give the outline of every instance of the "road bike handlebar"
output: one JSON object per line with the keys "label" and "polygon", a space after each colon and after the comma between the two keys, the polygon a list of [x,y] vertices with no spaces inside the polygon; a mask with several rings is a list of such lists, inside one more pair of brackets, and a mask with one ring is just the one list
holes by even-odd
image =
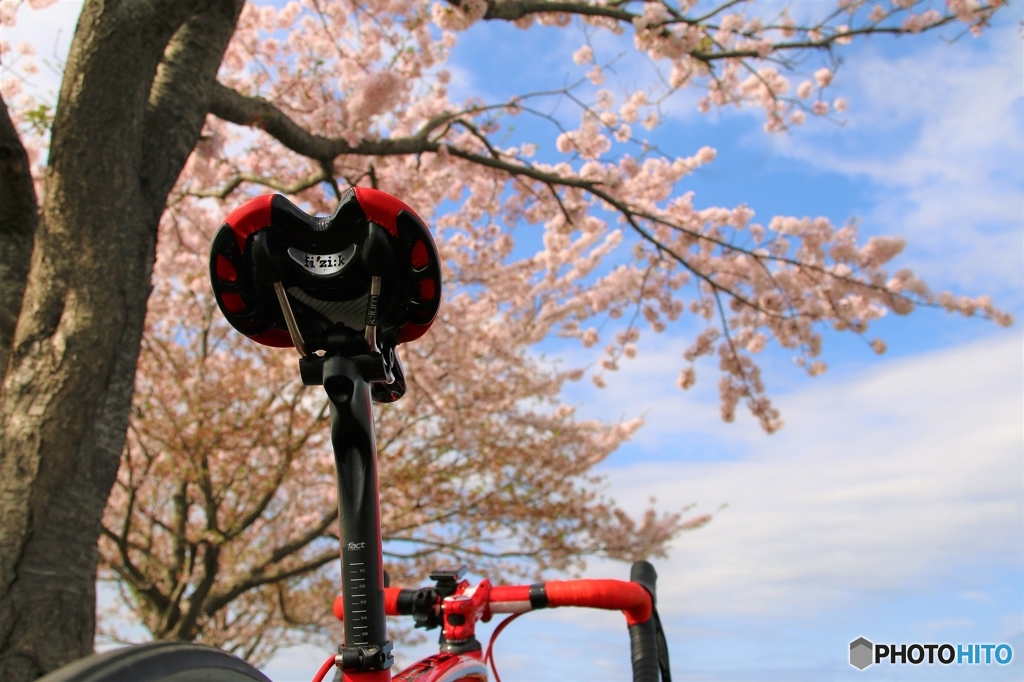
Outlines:
{"label": "road bike handlebar", "polygon": [[[636,583],[611,579],[581,579],[577,580],[557,580],[531,585],[491,586],[483,620],[488,622],[492,614],[523,613],[544,608],[579,607],[623,611],[628,625],[646,622],[652,615],[652,598],[644,587]],[[390,587],[384,589],[386,616],[415,615],[417,595],[421,590]]]}
{"label": "road bike handlebar", "polygon": [[[545,608],[578,607],[623,611],[629,631],[634,682],[670,682],[667,648],[656,609],[656,571],[647,561],[638,561],[633,565],[630,581],[599,579],[556,580],[529,585],[493,586],[486,579],[474,587],[462,579],[465,569],[445,568],[431,575],[438,580],[438,586],[415,589],[388,587],[384,589],[384,610],[388,616],[413,616],[418,627],[431,628],[442,625],[442,651],[464,653],[479,650],[475,635],[476,621],[488,622],[496,614],[520,614]],[[343,618],[343,600],[339,596],[334,605],[335,616]]]}

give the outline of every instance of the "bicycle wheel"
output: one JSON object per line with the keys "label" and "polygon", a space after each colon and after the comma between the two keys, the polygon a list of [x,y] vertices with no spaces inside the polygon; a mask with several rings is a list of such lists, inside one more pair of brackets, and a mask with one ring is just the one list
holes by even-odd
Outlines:
{"label": "bicycle wheel", "polygon": [[271,682],[260,671],[235,656],[208,646],[183,642],[153,642],[119,649],[81,659],[48,674],[37,682],[265,682]]}

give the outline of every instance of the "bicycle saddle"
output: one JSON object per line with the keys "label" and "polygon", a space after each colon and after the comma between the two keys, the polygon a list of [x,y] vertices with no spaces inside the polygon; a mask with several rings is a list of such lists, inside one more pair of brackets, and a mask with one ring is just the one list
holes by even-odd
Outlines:
{"label": "bicycle saddle", "polygon": [[294,346],[305,359],[318,350],[349,356],[394,354],[394,346],[421,337],[430,327],[438,309],[441,291],[440,264],[436,246],[425,224],[410,207],[392,195],[366,187],[346,190],[332,216],[313,218],[280,194],[257,196],[232,211],[213,240],[210,267],[213,290],[220,309],[233,327],[260,344],[278,347]]}

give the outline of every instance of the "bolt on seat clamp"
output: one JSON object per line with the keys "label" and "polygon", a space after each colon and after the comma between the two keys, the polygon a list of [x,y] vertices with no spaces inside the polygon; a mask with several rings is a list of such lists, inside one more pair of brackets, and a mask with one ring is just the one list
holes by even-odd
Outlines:
{"label": "bolt on seat clamp", "polygon": [[393,642],[389,640],[382,646],[375,645],[350,647],[344,646],[339,646],[339,652],[335,659],[335,665],[343,670],[358,671],[383,670],[391,667],[394,661],[392,654]]}

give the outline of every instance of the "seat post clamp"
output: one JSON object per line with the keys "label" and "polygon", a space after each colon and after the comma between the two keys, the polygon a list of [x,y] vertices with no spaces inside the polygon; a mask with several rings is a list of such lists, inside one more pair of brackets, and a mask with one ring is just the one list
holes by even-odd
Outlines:
{"label": "seat post clamp", "polygon": [[338,647],[339,652],[335,659],[335,665],[343,670],[354,671],[361,671],[382,670],[390,668],[394,661],[392,654],[393,642],[389,640],[383,645],[356,646],[350,647],[342,645]]}

